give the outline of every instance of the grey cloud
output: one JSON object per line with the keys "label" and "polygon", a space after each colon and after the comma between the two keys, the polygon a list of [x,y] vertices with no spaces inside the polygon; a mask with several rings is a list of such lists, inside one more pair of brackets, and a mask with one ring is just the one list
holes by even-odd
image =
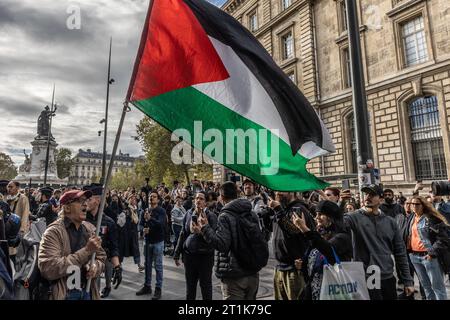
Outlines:
{"label": "grey cloud", "polygon": [[24,116],[36,115],[36,119],[45,106],[46,101],[42,100],[29,100],[27,99],[21,100],[11,97],[1,97],[0,102],[1,107],[2,105],[2,110],[3,116],[19,117]]}
{"label": "grey cloud", "polygon": [[[106,89],[106,78],[109,37],[113,37],[112,69],[110,74],[116,81],[111,87],[108,136],[108,153],[112,149],[122,108],[122,104],[126,94],[137,50],[149,0],[102,0],[76,1],[60,0],[56,1],[40,0],[0,0],[0,85],[0,134],[3,138],[0,142],[0,152],[13,152],[13,158],[19,165],[23,160],[22,149],[31,150],[30,142],[36,134],[37,119],[44,106],[51,103],[51,90],[54,82],[56,86],[56,101],[59,107],[53,123],[52,131],[60,147],[65,147],[75,151],[80,148],[101,150],[103,139],[96,133],[104,128],[98,123],[104,116]],[[136,124],[145,116],[133,107],[133,112],[127,114],[119,146],[122,151],[137,156],[142,153],[141,146],[133,138],[136,134]],[[78,3],[81,9],[81,30],[70,30],[66,29],[67,5]]]}

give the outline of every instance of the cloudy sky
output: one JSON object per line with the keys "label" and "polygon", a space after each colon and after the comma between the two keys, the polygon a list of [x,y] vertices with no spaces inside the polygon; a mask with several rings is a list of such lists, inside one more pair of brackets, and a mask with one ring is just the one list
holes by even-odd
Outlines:
{"label": "cloudy sky", "polygon": [[[57,0],[0,0],[0,113],[0,152],[8,153],[19,166],[23,161],[23,148],[28,154],[32,151],[30,143],[37,134],[37,118],[45,106],[51,104],[52,89],[55,82],[56,90],[55,100],[59,106],[53,125],[52,132],[60,147],[67,147],[75,152],[80,148],[102,151],[103,138],[98,136],[98,131],[104,129],[99,122],[104,116],[109,38],[113,36],[113,47],[111,76],[116,82],[111,86],[108,149],[111,151],[132,69],[149,0],[81,0],[77,1]],[[144,115],[134,108],[127,116],[124,127],[119,148],[122,152],[137,156],[142,154],[140,146],[133,138],[136,134],[136,125]],[[79,7],[80,17],[80,29],[68,29],[67,22],[74,22],[73,17]],[[209,0],[217,5],[221,5],[226,0]]]}

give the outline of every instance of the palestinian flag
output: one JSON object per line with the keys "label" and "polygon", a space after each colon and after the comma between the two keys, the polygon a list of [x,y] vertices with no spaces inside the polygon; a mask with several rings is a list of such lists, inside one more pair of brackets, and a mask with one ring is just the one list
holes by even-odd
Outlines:
{"label": "palestinian flag", "polygon": [[[225,166],[271,189],[281,191],[301,191],[324,188],[327,184],[306,171],[306,163],[312,158],[335,151],[329,134],[313,108],[296,86],[283,72],[253,35],[236,20],[213,5],[203,0],[153,0],[150,5],[128,94],[126,99],[147,115],[172,132],[182,128],[192,135],[191,145]],[[244,145],[238,138],[231,139],[233,131],[238,136],[244,132]],[[198,137],[199,123],[205,137]]]}

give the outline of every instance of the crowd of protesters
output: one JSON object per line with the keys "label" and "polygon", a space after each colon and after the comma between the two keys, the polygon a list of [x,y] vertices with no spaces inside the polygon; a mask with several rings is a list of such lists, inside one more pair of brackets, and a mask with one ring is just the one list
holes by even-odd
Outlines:
{"label": "crowd of protesters", "polygon": [[[161,184],[153,188],[145,186],[140,189],[108,190],[99,238],[94,235],[103,189],[101,185],[94,184],[80,188],[22,188],[17,181],[0,181],[0,286],[3,299],[17,299],[18,287],[29,287],[28,279],[18,282],[15,274],[23,266],[20,247],[35,224],[43,221],[37,258],[38,287],[38,294],[30,293],[29,298],[87,300],[109,297],[112,285],[119,286],[122,279],[122,263],[124,258],[132,257],[137,271],[143,273],[143,286],[135,295],[151,295],[154,300],[163,298],[164,256],[172,256],[174,265],[184,267],[186,283],[186,300],[195,300],[198,282],[203,300],[211,300],[213,296],[212,272],[221,282],[223,300],[256,300],[259,286],[259,273],[262,268],[267,268],[268,246],[272,246],[275,263],[273,283],[274,299],[281,300],[319,299],[325,261],[332,264],[342,261],[361,261],[366,269],[373,264],[380,268],[380,287],[369,289],[370,299],[377,300],[412,299],[418,295],[427,300],[446,300],[446,274],[450,274],[450,200],[430,193],[420,197],[418,187],[407,197],[376,185],[369,185],[362,189],[363,195],[334,187],[306,192],[273,192],[246,178],[240,186],[231,181],[220,184],[196,181],[186,187],[176,181],[170,186]],[[80,285],[68,288],[67,281],[71,266],[80,269]],[[414,274],[419,279],[420,293],[414,293]],[[105,274],[105,285],[100,292],[100,275]],[[90,262],[95,252],[95,263]],[[141,251],[140,240],[144,245]]]}

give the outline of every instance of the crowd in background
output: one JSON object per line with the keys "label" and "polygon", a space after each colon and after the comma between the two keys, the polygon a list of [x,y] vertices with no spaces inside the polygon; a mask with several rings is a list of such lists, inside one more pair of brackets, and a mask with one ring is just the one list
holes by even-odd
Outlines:
{"label": "crowd in background", "polygon": [[[106,257],[99,258],[96,272],[88,268],[89,277],[100,279],[101,272],[107,272],[107,262],[117,256],[118,262],[113,263],[116,279],[124,258],[132,257],[139,272],[145,273],[144,286],[135,294],[142,295],[154,293],[153,300],[162,298],[163,276],[163,255],[171,256],[177,266],[184,265],[186,280],[186,299],[195,299],[199,281],[203,299],[212,299],[212,271],[221,279],[223,299],[255,299],[258,289],[258,274],[264,262],[250,260],[241,254],[256,248],[258,256],[264,256],[266,251],[257,234],[261,234],[267,244],[271,243],[277,264],[274,275],[274,299],[319,299],[323,259],[336,264],[335,253],[342,261],[361,260],[365,266],[376,263],[381,267],[381,289],[369,290],[371,299],[414,298],[413,277],[415,273],[419,279],[422,299],[447,299],[444,274],[450,273],[450,242],[449,237],[450,199],[436,195],[431,191],[424,196],[419,196],[420,184],[408,196],[372,184],[364,189],[364,196],[334,187],[301,193],[293,192],[274,192],[247,179],[240,186],[230,181],[223,184],[195,180],[187,187],[176,181],[168,187],[163,183],[153,188],[145,186],[140,189],[107,190],[104,214],[113,222],[113,254],[105,247]],[[73,217],[74,212],[81,214],[94,210],[94,223],[99,201],[93,206],[89,201],[96,196],[100,199],[103,192],[100,186],[91,186],[81,189],[70,187],[60,189],[44,188],[22,188],[18,182],[2,180],[0,186],[1,234],[0,267],[5,270],[0,285],[7,286],[7,273],[13,279],[17,266],[17,248],[34,221],[45,219],[45,228],[49,229],[64,217],[64,212]],[[79,258],[85,248],[89,253],[98,252],[98,257],[102,257],[101,240],[91,237],[75,250],[70,240],[67,254]],[[81,223],[65,218],[66,229],[70,239]],[[108,297],[110,290],[111,275],[101,296]],[[247,230],[259,230],[245,236],[240,228],[246,223]],[[406,290],[397,296],[397,287],[400,283]],[[154,268],[156,274],[154,292],[152,288],[152,274]],[[143,253],[140,246],[140,239],[144,242]],[[75,227],[72,231],[69,227],[71,220]],[[81,207],[75,207],[76,202],[81,200]]]}

